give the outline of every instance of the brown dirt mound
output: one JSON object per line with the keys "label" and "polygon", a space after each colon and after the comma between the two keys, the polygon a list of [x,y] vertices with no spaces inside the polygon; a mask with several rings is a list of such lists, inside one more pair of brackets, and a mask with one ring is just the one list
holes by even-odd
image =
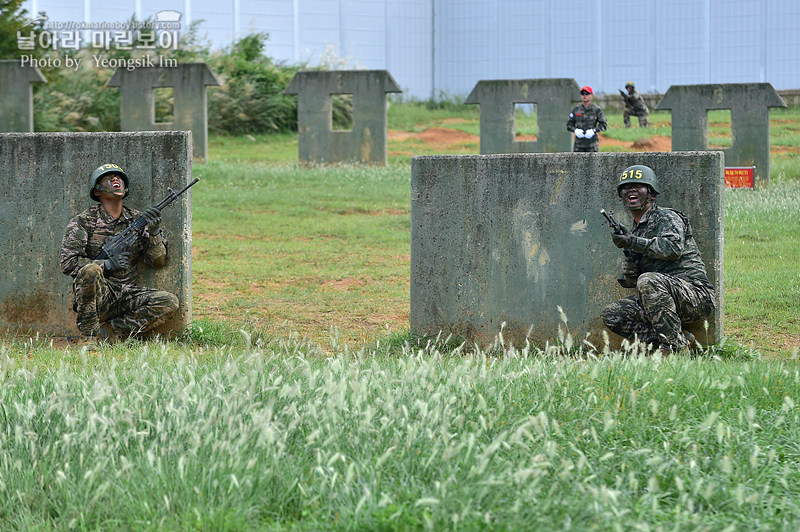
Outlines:
{"label": "brown dirt mound", "polygon": [[642,151],[656,151],[660,152],[667,151],[671,151],[671,138],[660,136],[655,136],[636,140],[631,144],[631,148]]}
{"label": "brown dirt mound", "polygon": [[636,151],[665,152],[671,151],[671,137],[655,136],[639,139],[633,142],[622,141],[610,138],[600,134],[600,142],[601,150],[603,146],[620,146],[627,150]]}

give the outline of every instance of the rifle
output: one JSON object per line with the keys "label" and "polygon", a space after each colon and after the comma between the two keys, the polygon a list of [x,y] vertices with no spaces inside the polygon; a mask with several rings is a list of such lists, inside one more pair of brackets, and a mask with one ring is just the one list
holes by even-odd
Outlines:
{"label": "rifle", "polygon": [[632,105],[632,99],[627,93],[620,89],[618,91],[623,98],[627,106],[628,105]]}
{"label": "rifle", "polygon": [[605,209],[601,209],[600,212],[608,221],[610,226],[612,229],[613,233],[619,235],[624,234],[624,230],[621,224],[613,218],[613,211],[609,212],[605,211]]}
{"label": "rifle", "polygon": [[[601,209],[600,212],[608,221],[611,228],[614,234],[620,235],[625,234],[625,230],[621,224],[614,219],[613,215],[613,211],[606,211],[605,209]],[[641,257],[641,255],[629,249],[623,249],[623,254],[630,259],[635,260]]]}
{"label": "rifle", "polygon": [[[118,255],[128,249],[138,238],[137,231],[143,228],[147,225],[147,221],[144,216],[140,216],[124,230],[115,236],[107,238],[102,247],[100,253],[92,260],[105,259]],[[174,201],[200,180],[196,178],[181,190],[176,193],[168,186],[168,194],[161,202],[154,206],[160,212]]]}

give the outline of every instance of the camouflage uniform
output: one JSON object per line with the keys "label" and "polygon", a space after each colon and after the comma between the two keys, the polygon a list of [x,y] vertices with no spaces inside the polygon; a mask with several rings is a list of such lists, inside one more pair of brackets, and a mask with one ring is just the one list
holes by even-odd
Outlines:
{"label": "camouflage uniform", "polygon": [[623,112],[623,119],[625,127],[627,128],[631,127],[631,123],[630,116],[638,116],[639,127],[649,127],[649,110],[643,98],[638,90],[634,89],[632,94],[627,93],[624,95],[625,103],[625,108]]}
{"label": "camouflage uniform", "polygon": [[714,289],[708,279],[705,266],[701,259],[698,247],[692,235],[688,219],[679,211],[659,207],[653,204],[630,233],[645,240],[641,244],[626,252],[626,259],[638,272],[634,277],[621,275],[619,281],[624,287],[636,287],[637,293],[606,306],[602,313],[602,319],[610,330],[625,338],[634,339],[672,349],[680,349],[687,346],[688,342],[682,332],[682,323],[694,323],[701,322],[712,314],[716,305]]}
{"label": "camouflage uniform", "polygon": [[125,206],[119,219],[114,219],[99,203],[73,218],[67,226],[60,255],[60,265],[63,272],[72,277],[78,330],[87,337],[97,333],[101,322],[109,323],[118,337],[126,337],[155,328],[163,323],[177,310],[179,303],[176,296],[168,292],[136,286],[139,259],[151,267],[161,267],[166,263],[167,253],[166,243],[160,232],[150,235],[146,227],[140,231],[140,237],[130,249],[129,267],[112,271],[104,271],[104,260],[91,260],[100,253],[105,239],[120,233],[142,214]]}
{"label": "camouflage uniform", "polygon": [[[592,128],[597,133],[607,130],[607,120],[602,110],[598,105],[591,103],[587,109],[582,103],[573,108],[567,123],[567,130],[572,132],[576,129],[581,129],[585,131]],[[575,137],[573,152],[599,152],[599,141],[596,133],[592,138],[588,139]]]}

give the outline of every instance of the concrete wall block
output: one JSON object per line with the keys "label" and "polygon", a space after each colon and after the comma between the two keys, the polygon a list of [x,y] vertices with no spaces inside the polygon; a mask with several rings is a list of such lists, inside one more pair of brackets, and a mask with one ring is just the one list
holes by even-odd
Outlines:
{"label": "concrete wall block", "polygon": [[718,309],[707,335],[702,327],[692,329],[701,342],[718,341],[723,331],[723,155],[718,152],[686,152],[682,153],[536,154],[413,157],[412,161],[410,330],[416,335],[454,334],[485,346],[491,343],[505,322],[504,338],[520,346],[526,338],[539,345],[557,340],[559,327],[564,328],[558,308],[566,313],[569,333],[580,339],[587,337],[596,345],[602,345],[604,326],[600,318],[602,307],[630,293],[616,282],[623,256],[611,241],[611,232],[599,209],[613,210],[618,220],[630,227],[633,220],[616,195],[617,176],[629,165],[643,164],[653,168],[663,189],[657,204],[682,210],[689,217],[710,278],[718,294]]}
{"label": "concrete wall block", "polygon": [[770,162],[769,109],[773,107],[788,107],[770,83],[743,83],[737,84],[672,85],[657,106],[656,110],[672,110],[672,151],[708,150],[708,110],[730,109],[732,146],[723,150],[727,166],[756,166],[756,185],[768,185],[770,181]]}
{"label": "concrete wall block", "polygon": [[30,132],[34,131],[33,114],[33,83],[43,83],[47,81],[36,66],[22,66],[20,60],[0,60],[0,132]]}
{"label": "concrete wall block", "polygon": [[[298,94],[298,151],[300,164],[358,163],[381,165],[387,165],[387,109],[386,94],[390,92],[402,92],[389,72],[384,70],[358,70],[354,71],[304,71],[296,73],[284,94]],[[333,94],[353,94],[353,114],[352,131],[332,131],[332,98]]]}
{"label": "concrete wall block", "polygon": [[[193,156],[202,161],[207,160],[208,146],[207,87],[221,85],[215,75],[205,63],[184,63],[170,67],[145,67],[129,70],[121,68],[117,70],[106,86],[111,87],[119,87],[121,92],[121,130],[126,131],[165,131],[170,130],[191,131],[193,140]],[[154,88],[174,87],[174,122],[155,122]]]}
{"label": "concrete wall block", "polygon": [[[571,109],[576,101],[580,102],[580,88],[574,79],[563,78],[559,79],[489,80],[479,81],[466,100],[465,104],[480,104],[480,154],[571,152],[573,148],[572,133],[566,130],[566,123]],[[516,103],[528,103],[536,105],[537,122],[537,141],[518,141],[515,136],[515,107]]]}
{"label": "concrete wall block", "polygon": [[[59,255],[66,226],[72,217],[94,204],[89,195],[88,185],[91,172],[102,163],[111,162],[119,164],[130,178],[130,192],[124,204],[141,211],[160,202],[167,194],[168,186],[177,192],[191,181],[192,167],[191,132],[142,132],[138,133],[0,133],[0,238],[0,271],[5,272],[0,278],[0,328],[57,335],[76,335],[77,331],[72,304],[71,278],[60,271]],[[140,276],[140,284],[176,293],[181,307],[176,316],[160,328],[160,332],[183,330],[191,321],[191,189],[163,211],[162,224],[169,243],[168,265],[159,270],[145,269]]]}

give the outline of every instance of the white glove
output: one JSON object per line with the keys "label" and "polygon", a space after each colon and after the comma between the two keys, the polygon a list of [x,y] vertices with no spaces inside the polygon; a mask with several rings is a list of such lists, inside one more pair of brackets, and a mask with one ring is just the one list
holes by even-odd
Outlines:
{"label": "white glove", "polygon": [[575,129],[574,132],[576,137],[580,138],[584,138],[584,130],[580,129]]}
{"label": "white glove", "polygon": [[591,138],[594,136],[595,132],[593,129],[587,129],[585,133],[584,138],[590,139]]}

